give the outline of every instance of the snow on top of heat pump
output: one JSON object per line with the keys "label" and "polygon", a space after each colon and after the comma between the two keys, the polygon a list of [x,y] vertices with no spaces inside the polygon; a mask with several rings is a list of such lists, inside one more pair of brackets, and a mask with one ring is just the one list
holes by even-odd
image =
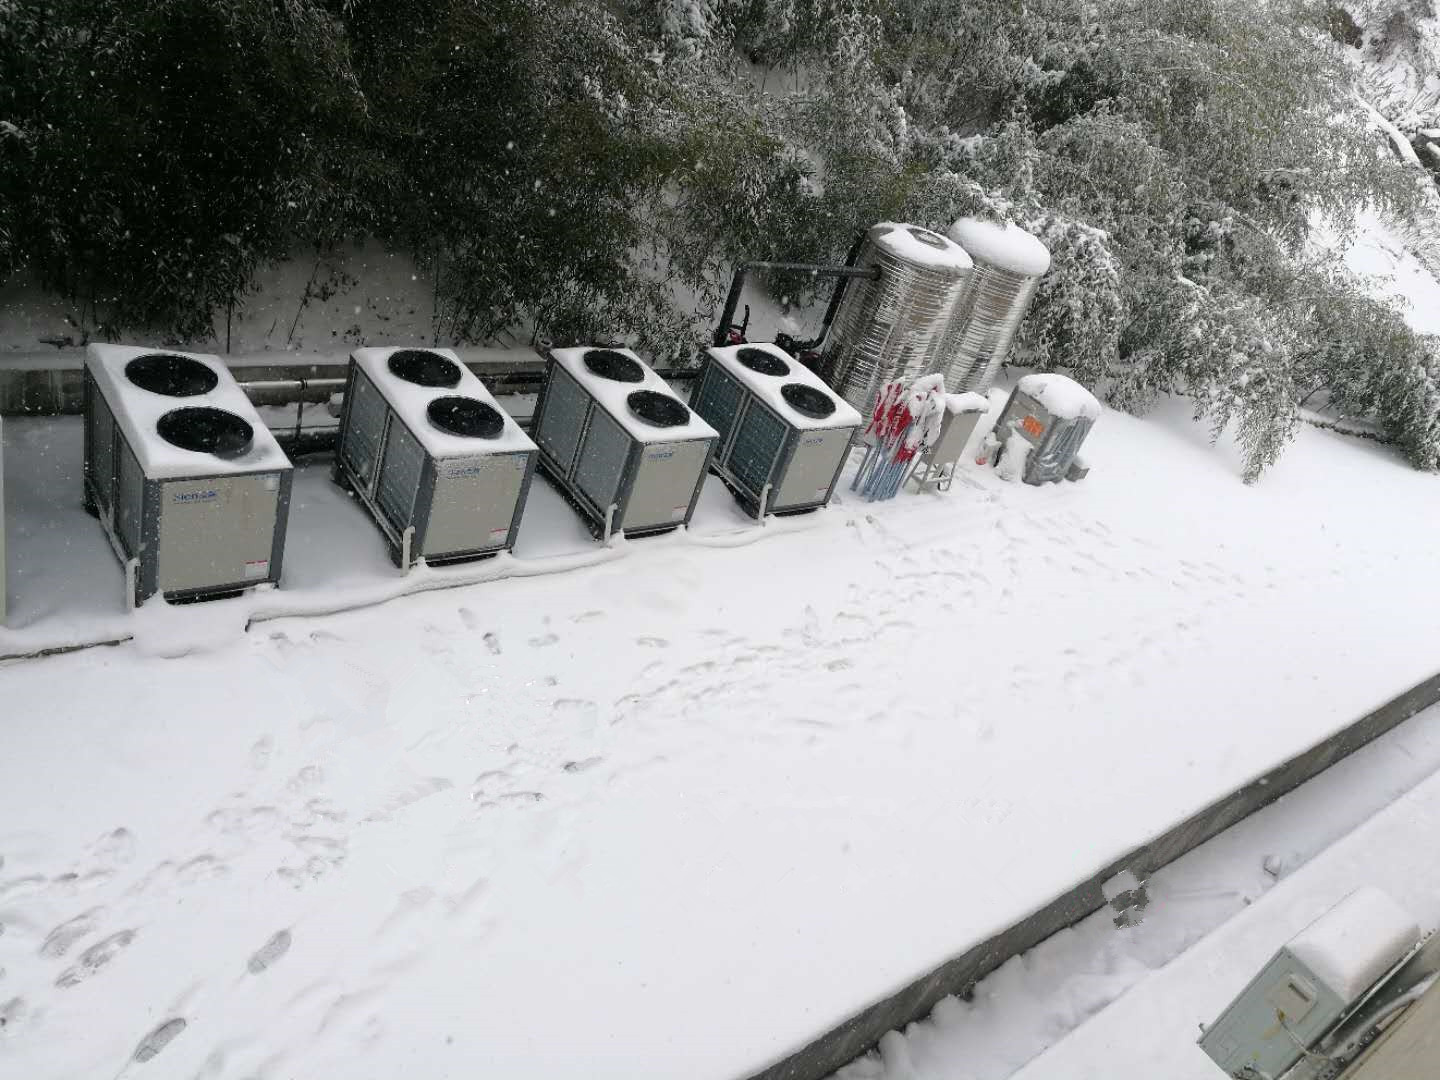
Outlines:
{"label": "snow on top of heat pump", "polygon": [[1039,239],[1012,223],[1001,224],[973,217],[958,219],[949,229],[949,238],[960,246],[974,259],[1013,273],[1036,277],[1041,276],[1049,269],[1051,258],[1049,251]]}
{"label": "snow on top of heat pump", "polygon": [[[708,352],[722,367],[794,428],[804,430],[816,430],[859,426],[863,422],[860,414],[830,389],[819,377],[779,347],[769,343],[750,343],[745,345],[708,348]],[[783,397],[782,388],[789,383],[799,383],[822,392],[836,406],[831,415],[821,418],[811,417],[793,408]],[[757,349],[778,357],[788,368],[788,374],[781,376],[774,376],[755,371],[739,361],[738,354],[743,349]]]}
{"label": "snow on top of heat pump", "polygon": [[[437,459],[535,451],[535,445],[514,420],[496,401],[480,379],[462,362],[454,351],[442,348],[399,346],[358,348],[350,356],[370,378],[404,424],[430,456]],[[442,430],[430,421],[427,411],[430,403],[440,397],[468,396],[490,406],[500,414],[504,425],[495,439],[467,437]],[[393,353],[412,350],[436,354],[454,363],[460,372],[460,381],[453,387],[434,387],[422,386],[395,375],[387,366]]]}
{"label": "snow on top of heat pump", "polygon": [[930,268],[965,272],[973,269],[973,260],[961,246],[943,234],[915,225],[883,221],[871,228],[870,234],[875,245],[905,262]]}
{"label": "snow on top of heat pump", "polygon": [[1087,390],[1066,376],[1058,374],[1031,374],[1022,378],[1017,385],[1018,390],[1036,400],[1055,417],[1069,419],[1083,417],[1093,420],[1099,419],[1101,408],[1098,400]]}
{"label": "snow on top of heat pump", "polygon": [[989,408],[989,401],[982,395],[975,392],[947,393],[945,397],[947,412],[954,414],[962,414],[974,412],[985,413]]}
{"label": "snow on top of heat pump", "polygon": [[[577,380],[605,411],[635,439],[647,443],[673,442],[707,438],[718,439],[718,432],[686,406],[689,415],[686,423],[669,427],[654,426],[636,417],[628,405],[629,394],[642,390],[648,390],[681,400],[668,385],[637,355],[629,349],[597,346],[581,346],[551,350],[555,361]],[[621,382],[597,376],[585,366],[584,357],[587,352],[600,348],[619,353],[636,361],[642,370],[643,378],[641,382]]]}
{"label": "snow on top of heat pump", "polygon": [[1313,974],[1348,1004],[1356,1000],[1420,940],[1420,930],[1414,919],[1385,893],[1372,886],[1365,886],[1352,893],[1292,939],[1287,946],[1290,954],[1306,965]]}
{"label": "snow on top of heat pump", "polygon": [[[154,480],[261,472],[290,468],[291,463],[223,361],[216,355],[177,351],[172,349],[93,343],[87,346],[85,365],[111,409],[145,476]],[[253,443],[245,454],[231,458],[177,447],[159,435],[156,423],[168,412],[187,407],[210,407],[230,412],[247,422],[253,430]],[[216,377],[217,385],[206,393],[175,397],[144,389],[127,378],[126,365],[143,355],[181,356],[206,366]]]}

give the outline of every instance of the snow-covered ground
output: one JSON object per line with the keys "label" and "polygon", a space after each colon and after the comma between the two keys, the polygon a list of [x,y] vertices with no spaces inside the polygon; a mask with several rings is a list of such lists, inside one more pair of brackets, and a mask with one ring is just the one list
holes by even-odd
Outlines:
{"label": "snow-covered ground", "polygon": [[[3,649],[124,625],[134,642],[0,667],[7,751],[0,763],[0,1005],[6,1069],[30,1079],[138,1073],[132,1054],[155,1028],[174,1037],[143,1069],[146,1078],[445,1075],[482,1066],[506,1076],[744,1076],[1047,901],[1127,850],[1434,672],[1440,579],[1428,552],[1440,521],[1437,478],[1413,472],[1382,448],[1311,429],[1257,487],[1241,485],[1231,448],[1211,449],[1180,403],[1143,422],[1107,412],[1091,437],[1086,482],[1037,490],[970,470],[947,496],[856,502],[762,530],[747,525],[712,483],[694,532],[597,551],[553,494],[540,487],[507,572],[530,575],[415,595],[328,617],[313,613],[400,592],[373,528],[313,464],[298,478],[285,589],[234,602],[120,612],[119,568],[78,509],[78,422],[68,419],[6,423],[11,587],[23,623],[0,638]],[[244,628],[252,615],[301,613]]]}

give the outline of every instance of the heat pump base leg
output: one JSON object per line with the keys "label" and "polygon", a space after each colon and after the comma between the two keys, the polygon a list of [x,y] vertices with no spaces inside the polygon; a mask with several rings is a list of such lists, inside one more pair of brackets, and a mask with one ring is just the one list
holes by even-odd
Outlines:
{"label": "heat pump base leg", "polygon": [[607,508],[605,518],[603,538],[603,542],[605,546],[610,546],[613,534],[613,526],[614,516],[618,507],[613,503]]}
{"label": "heat pump base leg", "polygon": [[409,573],[412,566],[411,558],[414,533],[414,525],[408,525],[403,532],[401,546],[402,550],[401,563],[402,573]]}
{"label": "heat pump base leg", "polygon": [[125,562],[125,576],[126,608],[127,612],[132,612],[140,605],[137,596],[139,559],[131,558]]}
{"label": "heat pump base leg", "polygon": [[766,517],[771,490],[771,484],[766,483],[761,493],[758,510],[758,517],[759,523],[762,527],[767,524]]}

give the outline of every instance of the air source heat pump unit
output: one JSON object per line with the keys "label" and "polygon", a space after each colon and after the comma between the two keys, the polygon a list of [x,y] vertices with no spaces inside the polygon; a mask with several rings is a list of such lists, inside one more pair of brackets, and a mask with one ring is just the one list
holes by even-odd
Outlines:
{"label": "air source heat pump unit", "polygon": [[110,345],[89,345],[84,368],[84,479],[86,508],[99,517],[127,572],[127,597],[136,604],[159,592],[169,599],[191,599],[225,594],[280,579],[293,467],[218,356]]}
{"label": "air source heat pump unit", "polygon": [[1285,944],[1215,1022],[1204,1029],[1198,1045],[1216,1064],[1235,1080],[1279,1080],[1413,951],[1422,939],[1417,923],[1389,897],[1373,887],[1364,887],[1347,897]]}
{"label": "air source heat pump unit", "polygon": [[513,547],[535,464],[535,445],[453,352],[445,349],[361,348],[351,354],[334,470],[336,480],[358,494],[385,535],[392,559],[404,569],[420,556],[433,564],[488,556]]}
{"label": "air source heat pump unit", "polygon": [[749,514],[798,512],[827,505],[862,419],[857,411],[834,394],[818,377],[773,344],[749,344],[708,349],[704,366],[692,398],[693,407],[721,434],[713,466]]}
{"label": "air source heat pump unit", "polygon": [[655,534],[688,523],[699,495],[717,437],[713,428],[697,415],[634,353],[625,349],[579,347],[553,350],[547,368],[546,381],[537,403],[533,428],[544,468],[577,507],[596,536],[622,532],[627,536]]}

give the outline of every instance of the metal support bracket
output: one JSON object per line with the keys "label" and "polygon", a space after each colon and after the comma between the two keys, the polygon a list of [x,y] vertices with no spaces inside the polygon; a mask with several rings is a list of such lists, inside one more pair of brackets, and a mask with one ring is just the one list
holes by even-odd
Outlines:
{"label": "metal support bracket", "polygon": [[414,524],[406,526],[401,538],[402,560],[402,572],[408,574],[412,567],[411,557],[414,533]]}

